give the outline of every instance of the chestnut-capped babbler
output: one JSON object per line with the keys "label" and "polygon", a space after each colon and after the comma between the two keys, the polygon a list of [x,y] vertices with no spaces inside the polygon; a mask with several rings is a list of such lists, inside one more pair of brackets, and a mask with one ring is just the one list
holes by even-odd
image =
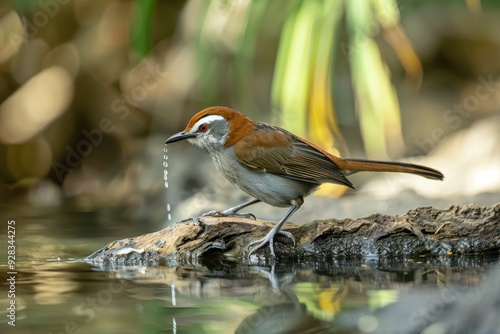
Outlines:
{"label": "chestnut-capped babbler", "polygon": [[442,180],[444,175],[435,169],[413,164],[397,162],[374,161],[359,159],[344,159],[334,156],[312,143],[281,128],[260,122],[254,122],[242,113],[226,107],[215,106],[204,109],[193,116],[183,131],[172,136],[166,140],[166,144],[186,139],[191,143],[209,153],[218,169],[229,181],[256,199],[217,213],[223,215],[235,215],[239,210],[261,201],[276,207],[290,207],[289,211],[270,231],[265,237],[250,243],[248,247],[257,244],[248,254],[248,256],[268,243],[272,255],[275,256],[273,244],[275,235],[279,233],[293,239],[292,233],[280,231],[281,227],[304,202],[304,198],[324,183],[333,183],[355,188],[345,176],[362,171],[411,173],[431,179]]}

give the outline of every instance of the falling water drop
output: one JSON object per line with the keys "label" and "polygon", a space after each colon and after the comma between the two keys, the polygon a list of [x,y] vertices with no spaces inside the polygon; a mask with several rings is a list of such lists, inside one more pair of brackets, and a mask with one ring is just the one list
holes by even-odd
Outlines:
{"label": "falling water drop", "polygon": [[164,175],[165,187],[167,190],[168,186],[168,172],[165,168],[164,171]]}
{"label": "falling water drop", "polygon": [[[165,147],[164,146],[163,151],[165,153],[163,156],[163,168],[164,166],[163,175],[165,188],[168,189],[169,186],[168,181],[168,169],[167,171],[168,165],[168,155],[166,154],[168,151],[169,150]],[[171,219],[171,215],[170,211],[171,211],[170,203],[167,202],[167,218],[169,222]]]}

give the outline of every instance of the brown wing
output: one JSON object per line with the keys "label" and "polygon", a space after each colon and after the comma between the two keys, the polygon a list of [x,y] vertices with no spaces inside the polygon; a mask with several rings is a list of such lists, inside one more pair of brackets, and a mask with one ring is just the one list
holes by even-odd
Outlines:
{"label": "brown wing", "polygon": [[[349,180],[345,178],[339,165],[332,160],[334,157],[325,152],[304,140],[280,128],[271,126],[263,123],[257,123],[252,135],[248,135],[241,139],[237,146],[235,144],[235,155],[241,164],[252,170],[269,173],[282,176],[288,178],[315,184],[330,183],[341,184],[353,188],[353,186]],[[242,149],[252,147],[252,150]]]}

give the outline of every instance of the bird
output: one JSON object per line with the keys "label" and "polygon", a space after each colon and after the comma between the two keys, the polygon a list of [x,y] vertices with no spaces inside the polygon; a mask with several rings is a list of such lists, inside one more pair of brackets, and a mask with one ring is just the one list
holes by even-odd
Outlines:
{"label": "bird", "polygon": [[274,249],[274,239],[277,234],[281,234],[291,239],[295,246],[295,241],[291,232],[279,230],[285,223],[304,203],[304,198],[312,193],[323,183],[339,184],[354,189],[353,185],[345,176],[364,171],[409,173],[435,180],[443,180],[443,174],[435,169],[410,163],[341,158],[329,153],[313,143],[282,128],[262,122],[253,121],[241,112],[224,106],[212,106],[198,112],[190,120],[184,130],[169,137],[164,144],[169,144],[187,139],[193,145],[207,152],[211,157],[217,169],[233,184],[254,198],[253,199],[223,211],[212,211],[204,215],[216,215],[229,216],[238,215],[256,218],[251,214],[239,213],[240,210],[256,203],[263,202],[275,207],[290,207],[285,215],[263,238],[250,242],[247,246],[248,257],[268,244],[272,257],[277,257]]}

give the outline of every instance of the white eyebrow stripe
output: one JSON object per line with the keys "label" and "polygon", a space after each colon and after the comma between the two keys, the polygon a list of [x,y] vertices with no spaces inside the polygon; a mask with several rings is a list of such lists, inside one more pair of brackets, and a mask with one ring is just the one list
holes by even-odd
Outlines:
{"label": "white eyebrow stripe", "polygon": [[193,132],[198,130],[198,129],[201,124],[209,124],[212,122],[219,120],[225,120],[225,118],[219,115],[207,115],[198,120],[193,126],[190,132]]}

